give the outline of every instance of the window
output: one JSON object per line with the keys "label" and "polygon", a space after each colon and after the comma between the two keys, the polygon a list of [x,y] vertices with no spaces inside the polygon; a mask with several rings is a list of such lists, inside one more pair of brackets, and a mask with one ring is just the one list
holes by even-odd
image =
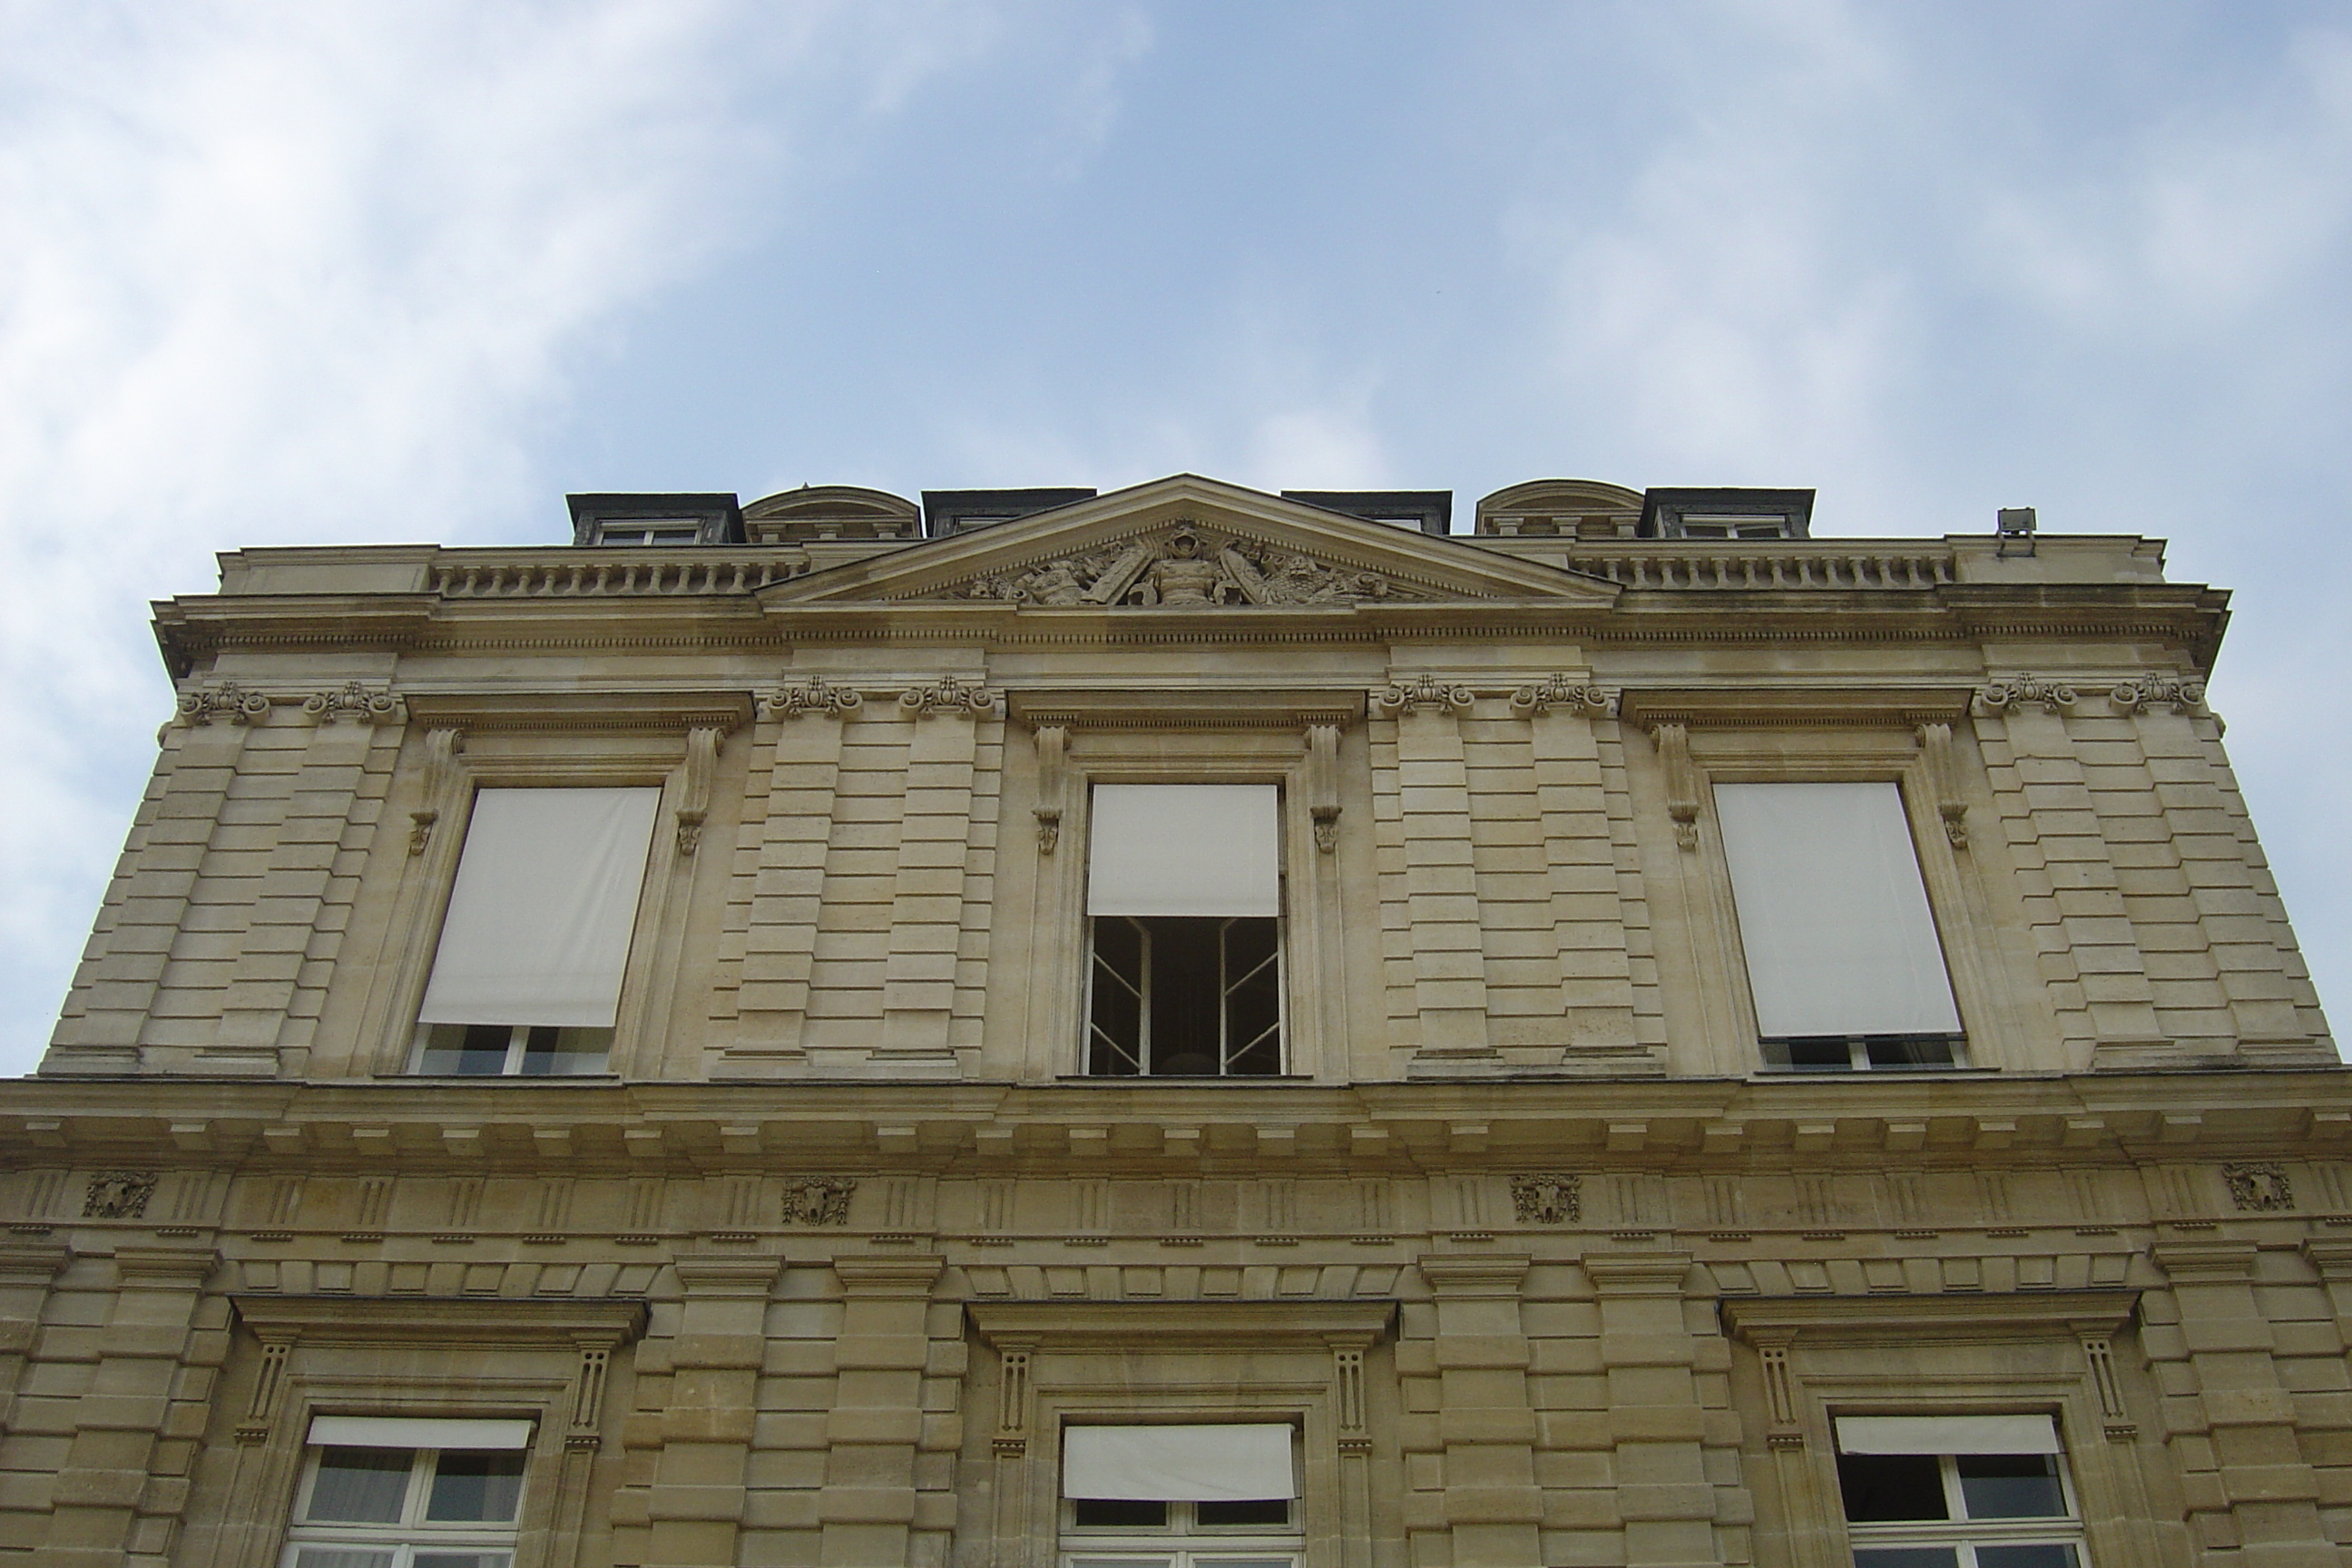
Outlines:
{"label": "window", "polygon": [[428,1420],[320,1415],[312,1419],[306,1459],[281,1568],[507,1568],[512,1563],[530,1422],[521,1420]]}
{"label": "window", "polygon": [[2080,1519],[2065,1474],[2053,1421],[2046,1414],[1990,1416],[1843,1416],[1836,1418],[1839,1482],[1856,1568],[2084,1568]]}
{"label": "window", "polygon": [[1190,1426],[1072,1426],[1064,1430],[1063,1568],[1297,1568],[1304,1543],[1296,1504],[1294,1428],[1285,1423]]}
{"label": "window", "polygon": [[604,546],[650,546],[694,544],[702,541],[702,525],[695,518],[655,519],[599,522],[595,528],[594,543]]}
{"label": "window", "polygon": [[659,794],[651,788],[504,788],[478,792],[417,1026],[412,1069],[424,1075],[562,1076],[602,1072],[608,1058]]}
{"label": "window", "polygon": [[1787,518],[1780,515],[1706,516],[1685,513],[1680,520],[1679,537],[1690,540],[1718,541],[1753,541],[1778,540],[1790,537],[1790,531]]}
{"label": "window", "polygon": [[1087,898],[1090,942],[1087,1070],[1089,1075],[1206,1077],[1278,1074],[1283,1068],[1278,795],[1276,786],[1253,784],[1143,785],[1099,784],[1093,789]]}
{"label": "window", "polygon": [[1962,1032],[1898,787],[1893,783],[1717,784],[1714,792],[1765,1064],[1792,1071],[1923,1069],[1962,1066]]}

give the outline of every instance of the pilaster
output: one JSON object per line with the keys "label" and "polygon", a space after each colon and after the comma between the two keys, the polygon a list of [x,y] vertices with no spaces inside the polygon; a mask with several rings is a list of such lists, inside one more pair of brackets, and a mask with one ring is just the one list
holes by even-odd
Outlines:
{"label": "pilaster", "polygon": [[1531,1355],[1521,1316],[1521,1293],[1531,1262],[1526,1256],[1458,1254],[1422,1257],[1418,1267],[1433,1297],[1436,1319],[1433,1352],[1439,1387],[1437,1430],[1443,1447],[1443,1496],[1448,1551],[1442,1557],[1417,1544],[1416,1563],[1445,1562],[1452,1568],[1520,1568],[1541,1561],[1539,1530],[1543,1510],[1534,1468],[1535,1419],[1527,1382]]}
{"label": "pilaster", "polygon": [[667,1568],[705,1568],[735,1563],[746,1495],[746,1468],[758,1407],[756,1393],[765,1349],[765,1315],[780,1266],[776,1258],[705,1255],[678,1257],[674,1267],[682,1294],[677,1331],[666,1346],[666,1376],[639,1375],[639,1408],[631,1446],[655,1448],[641,1531],[626,1529],[625,1509],[615,1506],[615,1561]]}
{"label": "pilaster", "polygon": [[[835,1259],[833,1267],[844,1289],[843,1327],[833,1349],[837,1387],[826,1425],[825,1470],[817,1507],[822,1536],[818,1562],[829,1568],[916,1562],[911,1538],[919,1531],[937,1535],[940,1549],[954,1523],[952,1487],[925,1485],[922,1461],[924,1455],[937,1452],[950,1466],[961,1432],[951,1410],[934,1415],[927,1409],[923,1377],[931,1359],[929,1297],[944,1261],[938,1256]],[[922,1560],[944,1560],[943,1549]]]}
{"label": "pilaster", "polygon": [[1624,1563],[1631,1568],[1679,1568],[1720,1563],[1715,1530],[1717,1500],[1706,1466],[1704,1414],[1696,1381],[1697,1346],[1684,1320],[1684,1285],[1692,1267],[1689,1255],[1671,1252],[1588,1254],[1581,1263],[1597,1293],[1616,1503],[1624,1531]]}
{"label": "pilaster", "polygon": [[1484,942],[1473,861],[1470,791],[1459,718],[1474,700],[1466,689],[1425,680],[1375,694],[1374,709],[1395,717],[1403,865],[1403,900],[1408,914],[1419,1047],[1411,1068],[1415,1074],[1490,1070],[1500,1064],[1488,1035]]}

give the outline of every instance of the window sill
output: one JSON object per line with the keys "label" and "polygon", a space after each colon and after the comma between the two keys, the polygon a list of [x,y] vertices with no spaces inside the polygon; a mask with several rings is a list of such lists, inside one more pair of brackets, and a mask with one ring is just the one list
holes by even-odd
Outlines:
{"label": "window sill", "polygon": [[1907,1080],[1924,1079],[1983,1079],[2000,1076],[2001,1069],[1996,1068],[1935,1065],[1924,1067],[1820,1068],[1761,1067],[1747,1075],[1748,1081],[1797,1079],[1812,1080],[1872,1080],[1894,1078]]}
{"label": "window sill", "polygon": [[1108,1087],[1238,1087],[1280,1085],[1312,1085],[1316,1080],[1305,1075],[1276,1075],[1185,1076],[1161,1075],[1059,1075],[1053,1080],[1055,1084]]}

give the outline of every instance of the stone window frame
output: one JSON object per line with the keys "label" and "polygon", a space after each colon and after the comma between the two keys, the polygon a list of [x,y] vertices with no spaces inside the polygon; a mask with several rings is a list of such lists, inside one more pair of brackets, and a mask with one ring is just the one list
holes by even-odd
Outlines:
{"label": "stone window frame", "polygon": [[[607,1410],[625,1407],[606,1396],[617,1352],[643,1333],[648,1310],[643,1301],[535,1301],[236,1295],[232,1296],[240,1338],[250,1337],[253,1370],[235,1426],[210,1451],[233,1453],[212,1563],[221,1568],[272,1568],[282,1559],[309,1455],[310,1420],[320,1415],[531,1420],[512,1568],[571,1568],[580,1555],[592,1476],[603,1443]],[[435,1358],[481,1351],[537,1353],[542,1366],[491,1377],[431,1371]],[[226,1402],[214,1409],[216,1426],[236,1407]],[[387,1375],[379,1363],[396,1357],[404,1370]]]}
{"label": "stone window frame", "polygon": [[1040,804],[1054,812],[1055,851],[1040,858],[1032,921],[1037,945],[1033,992],[1050,1000],[1028,1032],[1022,1076],[1029,1080],[1133,1084],[1134,1079],[1097,1079],[1086,1074],[1087,984],[1091,951],[1086,904],[1093,784],[1272,784],[1279,793],[1284,1046],[1281,1075],[1182,1081],[1188,1084],[1330,1079],[1343,1068],[1342,921],[1336,857],[1318,848],[1322,781],[1309,731],[1343,725],[1349,714],[1286,701],[1260,707],[1236,697],[1229,707],[1196,711],[1121,711],[1115,706],[1016,703],[1016,713],[1043,737],[1052,731],[1053,777],[1041,780]]}
{"label": "stone window frame", "polygon": [[[1750,1424],[1749,1463],[1755,1467],[1754,1430],[1760,1427],[1791,1568],[1851,1568],[1853,1557],[1837,1472],[1834,1416],[1865,1415],[1944,1415],[2048,1414],[2055,1419],[2074,1503],[2089,1568],[2124,1568],[2155,1560],[2148,1488],[2134,1448],[2139,1431],[2129,1412],[2114,1343],[2135,1321],[2140,1291],[2095,1289],[2000,1296],[1765,1298],[1725,1300],[1720,1309],[1728,1336],[1748,1352],[1737,1381]],[[2042,1368],[2030,1365],[2029,1346],[2049,1352]],[[1751,1470],[1750,1489],[1768,1483]]]}
{"label": "stone window frame", "polygon": [[[1917,731],[1923,713],[1845,712],[1832,707],[1820,715],[1694,713],[1630,703],[1651,731],[1664,765],[1667,805],[1689,868],[1696,966],[1725,978],[1715,988],[1729,1016],[1704,1032],[1712,1060],[1702,1071],[1787,1078],[1790,1069],[1766,1067],[1759,1055],[1760,1036],[1713,787],[1715,784],[1893,783],[1897,788],[1965,1042],[1965,1058],[1952,1067],[1909,1069],[1914,1073],[1988,1072],[2011,1065],[2006,1058],[2000,993],[1984,966],[1995,949],[1989,916],[1981,909],[1952,835],[1965,838],[1965,816],[1946,758],[1933,754]],[[1934,722],[1949,724],[1952,714],[1937,712]]]}
{"label": "stone window frame", "polygon": [[[589,1083],[640,1076],[680,985],[684,924],[693,910],[691,889],[719,749],[728,735],[750,720],[751,694],[688,692],[568,697],[411,696],[409,705],[419,756],[402,764],[415,773],[395,783],[395,798],[407,801],[408,843],[397,868],[398,887],[363,1012],[354,1072],[378,1078],[412,1078],[417,1023],[478,793],[484,788],[653,787],[661,793],[604,1071],[571,1079]],[[562,1079],[484,1076],[467,1083],[551,1083]]]}
{"label": "stone window frame", "polygon": [[[996,1422],[988,1440],[993,1467],[992,1535],[999,1561],[1056,1562],[1062,1516],[1060,1435],[1066,1425],[1162,1420],[1184,1423],[1280,1422],[1297,1426],[1300,1475],[1297,1529],[1304,1533],[1306,1568],[1371,1568],[1373,1440],[1368,1401],[1367,1351],[1395,1335],[1394,1302],[971,1302],[966,1310],[977,1335],[997,1352]],[[1241,1363],[1289,1362],[1288,1377],[1242,1376]]]}

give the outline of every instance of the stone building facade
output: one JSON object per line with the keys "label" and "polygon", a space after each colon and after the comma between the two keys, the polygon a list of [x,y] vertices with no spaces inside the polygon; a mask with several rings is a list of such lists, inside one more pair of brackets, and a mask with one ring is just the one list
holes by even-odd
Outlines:
{"label": "stone building facade", "polygon": [[574,498],[574,542],[541,549],[280,548],[225,554],[219,592],[156,607],[179,705],[41,1074],[0,1091],[0,1555],[60,1568],[1118,1565],[2320,1568],[2352,1546],[2352,1097],[2202,696],[2226,595],[2163,580],[2160,545],[2132,537],[1808,538],[1808,491],[1649,491],[1546,480],[1489,496],[1462,533],[1430,495],[1279,497],[1182,476],[1118,492],[946,492]]}

